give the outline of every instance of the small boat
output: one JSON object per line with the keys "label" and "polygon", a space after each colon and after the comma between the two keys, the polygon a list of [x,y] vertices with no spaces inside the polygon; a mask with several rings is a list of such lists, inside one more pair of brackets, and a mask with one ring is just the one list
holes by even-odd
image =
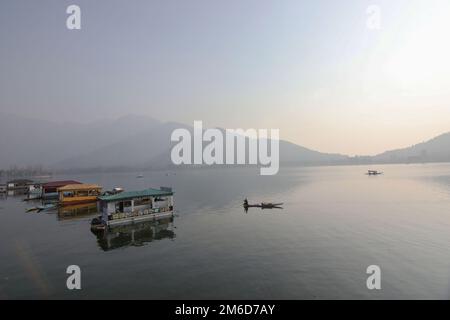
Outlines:
{"label": "small boat", "polygon": [[376,170],[367,170],[369,171],[365,174],[368,175],[379,175],[384,173],[382,172],[380,172]]}
{"label": "small boat", "polygon": [[110,195],[114,195],[120,193],[124,191],[124,189],[120,187],[115,187],[111,190],[108,190],[102,193],[102,196]]}
{"label": "small boat", "polygon": [[141,178],[145,177],[141,174],[140,174],[135,177],[137,178]]}
{"label": "small boat", "polygon": [[125,190],[121,187],[115,187],[112,189],[112,193],[115,194],[119,193],[124,191]]}
{"label": "small boat", "polygon": [[91,222],[91,230],[95,232],[96,231],[102,231],[106,229],[106,224],[102,221],[101,217],[97,217],[99,218],[93,218]]}
{"label": "small boat", "polygon": [[33,207],[27,209],[26,212],[35,212],[33,211],[39,212],[55,208],[58,206],[55,204],[47,204],[45,205],[44,205]]}

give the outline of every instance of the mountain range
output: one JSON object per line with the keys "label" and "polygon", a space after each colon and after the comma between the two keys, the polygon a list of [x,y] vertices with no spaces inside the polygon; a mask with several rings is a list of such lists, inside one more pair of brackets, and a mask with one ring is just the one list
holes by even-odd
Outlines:
{"label": "mountain range", "polygon": [[[173,122],[162,122],[149,117],[133,115],[124,116],[117,119],[110,119],[83,124],[68,122],[60,123],[8,114],[0,114],[0,168],[40,165],[55,171],[118,168],[137,168],[141,169],[156,168],[164,168],[172,166],[170,159],[170,151],[173,145],[170,140],[172,130],[179,128],[184,128],[192,132],[192,127],[184,124]],[[354,157],[338,154],[323,153],[306,148],[287,141],[280,140],[280,163],[286,165],[329,165],[387,163],[437,162],[450,162],[450,133],[446,133],[427,141],[406,148],[388,151],[374,156],[358,156]]]}

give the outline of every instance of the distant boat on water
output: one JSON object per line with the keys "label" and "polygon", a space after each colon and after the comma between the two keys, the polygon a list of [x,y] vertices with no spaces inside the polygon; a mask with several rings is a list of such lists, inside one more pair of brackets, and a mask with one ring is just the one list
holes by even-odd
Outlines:
{"label": "distant boat on water", "polygon": [[370,175],[380,175],[384,173],[382,172],[380,172],[376,170],[367,170],[369,171],[365,174]]}
{"label": "distant boat on water", "polygon": [[141,178],[145,177],[141,174],[140,174],[135,177],[137,178]]}

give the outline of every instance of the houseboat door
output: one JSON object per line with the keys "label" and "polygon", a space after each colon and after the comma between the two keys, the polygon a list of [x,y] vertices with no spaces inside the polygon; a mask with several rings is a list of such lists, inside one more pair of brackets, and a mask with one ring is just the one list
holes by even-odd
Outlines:
{"label": "houseboat door", "polygon": [[116,204],[116,212],[124,212],[124,203],[125,202],[121,201],[117,203]]}

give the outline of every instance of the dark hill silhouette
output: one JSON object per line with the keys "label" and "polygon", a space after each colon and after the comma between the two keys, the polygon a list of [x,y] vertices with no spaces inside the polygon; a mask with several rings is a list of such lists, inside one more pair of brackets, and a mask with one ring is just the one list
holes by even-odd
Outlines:
{"label": "dark hill silhouette", "polygon": [[[80,124],[67,122],[59,124],[49,121],[6,114],[0,114],[0,168],[8,168],[12,166],[41,165],[52,170],[67,170],[97,168],[161,168],[171,166],[170,157],[171,144],[170,137],[173,130],[179,128],[185,128],[192,131],[190,126],[174,122],[163,122],[144,116],[129,115],[117,119],[98,121],[87,124]],[[284,140],[280,140],[280,165],[333,165],[379,163],[450,162],[450,133],[446,133],[430,140],[410,147],[385,152],[375,156],[349,157],[345,155],[324,153],[309,149]]]}

